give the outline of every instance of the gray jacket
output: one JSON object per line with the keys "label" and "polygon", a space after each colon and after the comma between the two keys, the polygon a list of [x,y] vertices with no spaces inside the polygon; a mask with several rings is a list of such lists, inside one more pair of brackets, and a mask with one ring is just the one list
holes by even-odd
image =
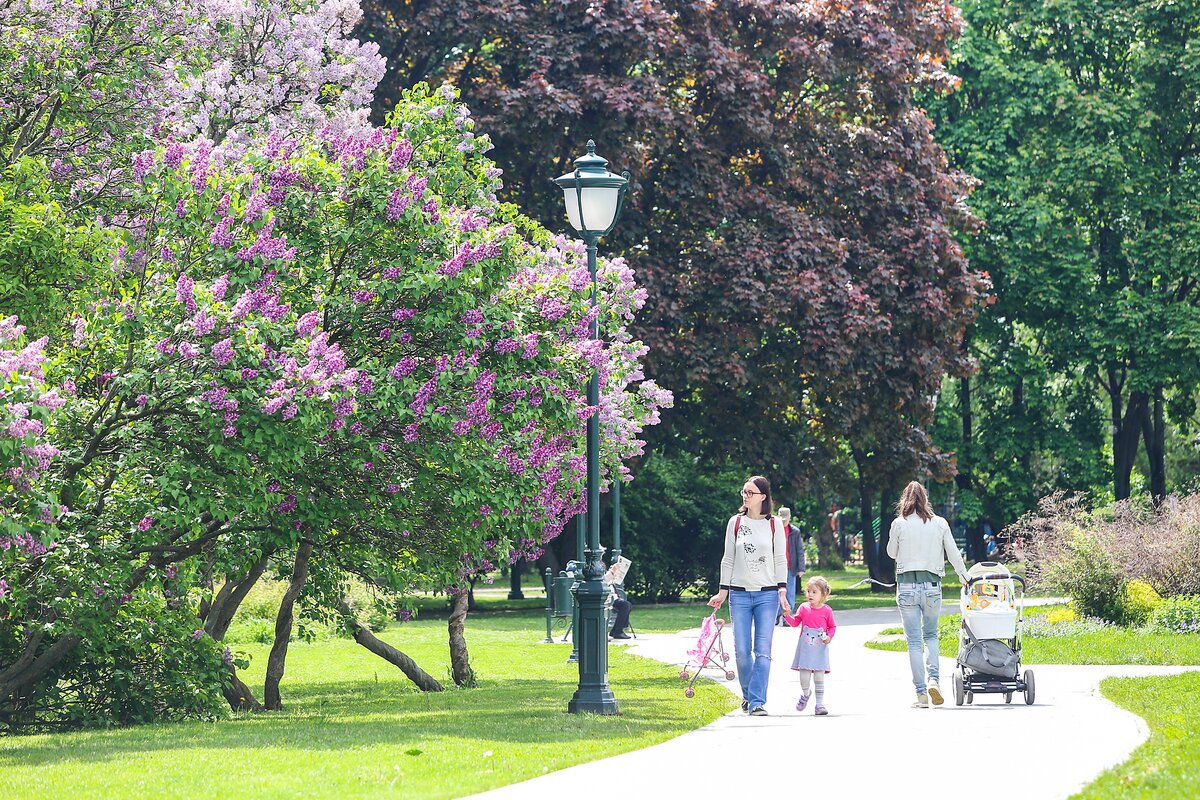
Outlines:
{"label": "gray jacket", "polygon": [[803,537],[800,531],[796,526],[789,524],[787,538],[787,555],[790,573],[798,575],[804,573],[806,568]]}

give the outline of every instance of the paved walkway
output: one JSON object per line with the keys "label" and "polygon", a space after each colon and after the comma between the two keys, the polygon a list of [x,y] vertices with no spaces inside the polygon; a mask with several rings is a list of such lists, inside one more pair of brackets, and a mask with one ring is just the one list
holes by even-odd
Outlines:
{"label": "paved walkway", "polygon": [[[885,627],[900,626],[896,608],[838,612],[838,632],[831,651],[832,669],[826,680],[827,718],[794,711],[800,685],[790,667],[798,632],[790,628],[776,630],[767,717],[749,717],[736,710],[701,729],[652,747],[569,768],[476,796],[490,800],[562,800],[587,785],[621,787],[616,793],[630,797],[716,797],[746,795],[744,770],[736,765],[754,762],[768,764],[767,779],[755,778],[753,795],[767,797],[812,797],[865,796],[916,797],[923,794],[900,776],[919,774],[933,775],[938,794],[976,792],[980,787],[1030,800],[1065,799],[1109,767],[1122,762],[1149,734],[1142,720],[1101,697],[1097,686],[1103,677],[1168,674],[1188,668],[1123,666],[1036,666],[1036,703],[1028,707],[1017,697],[1007,706],[1002,695],[977,695],[974,704],[954,707],[950,679],[954,660],[942,658],[942,686],[948,698],[945,706],[928,710],[909,708],[914,695],[906,654],[867,649],[863,645]],[[630,652],[680,665],[699,631],[689,631],[674,635],[641,635]],[[740,695],[738,681],[721,683]],[[620,676],[611,676],[619,700]],[[725,645],[732,653],[732,631],[728,631]]]}

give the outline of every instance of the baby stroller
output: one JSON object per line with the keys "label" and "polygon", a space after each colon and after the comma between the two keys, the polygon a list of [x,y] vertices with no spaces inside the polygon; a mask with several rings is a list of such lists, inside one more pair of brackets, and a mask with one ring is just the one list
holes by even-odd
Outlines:
{"label": "baby stroller", "polygon": [[[721,634],[725,623],[723,619],[717,618],[715,611],[703,621],[700,634],[695,646],[687,651],[688,659],[680,674],[680,678],[689,682],[683,693],[689,698],[694,696],[694,684],[704,669],[715,669],[723,673],[726,680],[733,680],[736,674],[725,667],[730,657],[725,651]],[[693,668],[695,672],[689,672]]]}
{"label": "baby stroller", "polygon": [[1014,692],[1022,692],[1026,704],[1033,704],[1035,695],[1034,676],[1032,670],[1021,671],[1022,646],[1021,642],[1024,601],[1024,578],[1010,572],[1002,563],[985,561],[975,565],[969,570],[960,594],[960,607],[962,618],[960,647],[953,679],[955,705],[971,704],[976,693],[1004,693],[1005,703],[1011,702]]}

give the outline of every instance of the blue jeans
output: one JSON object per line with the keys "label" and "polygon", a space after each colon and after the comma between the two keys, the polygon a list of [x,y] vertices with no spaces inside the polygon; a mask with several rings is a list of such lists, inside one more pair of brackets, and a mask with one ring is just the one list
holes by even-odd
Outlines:
{"label": "blue jeans", "polygon": [[[897,602],[902,618],[913,680],[917,693],[926,693],[928,686],[927,682],[938,682],[939,675],[938,625],[942,599],[940,584],[922,582],[913,584],[899,583],[897,589]],[[922,649],[924,645],[924,664],[922,664]]]}
{"label": "blue jeans", "polygon": [[743,696],[751,710],[765,705],[771,660],[772,641],[775,620],[779,610],[778,591],[729,591],[729,598],[731,620],[734,627],[734,638],[737,670]]}
{"label": "blue jeans", "polygon": [[796,595],[799,576],[789,571],[787,575],[786,591],[786,595],[793,614],[796,612]]}

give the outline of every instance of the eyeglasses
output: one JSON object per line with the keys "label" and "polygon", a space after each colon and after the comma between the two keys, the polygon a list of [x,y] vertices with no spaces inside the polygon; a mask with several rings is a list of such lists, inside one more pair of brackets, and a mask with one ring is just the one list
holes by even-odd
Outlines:
{"label": "eyeglasses", "polygon": [[747,497],[757,495],[762,495],[762,492],[750,491],[744,489],[740,492],[743,497]]}

